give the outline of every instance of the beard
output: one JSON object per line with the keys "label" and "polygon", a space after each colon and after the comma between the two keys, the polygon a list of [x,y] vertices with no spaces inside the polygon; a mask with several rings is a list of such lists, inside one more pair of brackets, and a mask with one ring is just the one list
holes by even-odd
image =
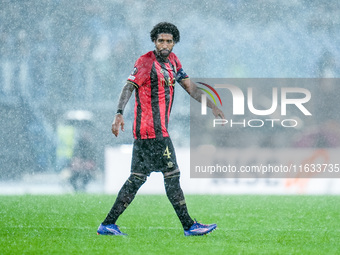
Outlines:
{"label": "beard", "polygon": [[164,49],[162,51],[161,49],[158,53],[160,57],[161,55],[162,58],[166,58],[170,55],[171,51]]}

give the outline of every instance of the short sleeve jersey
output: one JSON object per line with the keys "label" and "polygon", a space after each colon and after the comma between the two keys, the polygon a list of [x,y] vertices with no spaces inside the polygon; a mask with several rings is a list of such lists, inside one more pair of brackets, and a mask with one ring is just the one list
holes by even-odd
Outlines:
{"label": "short sleeve jersey", "polygon": [[180,82],[181,80],[189,78],[185,73],[179,60],[175,54],[171,53],[166,61],[156,56],[154,51],[150,51],[139,58],[136,62],[132,73],[127,80],[136,87],[135,92],[134,122],[133,127],[133,134],[135,139],[150,139],[164,137],[169,137],[168,128],[169,119],[174,97],[175,81]]}

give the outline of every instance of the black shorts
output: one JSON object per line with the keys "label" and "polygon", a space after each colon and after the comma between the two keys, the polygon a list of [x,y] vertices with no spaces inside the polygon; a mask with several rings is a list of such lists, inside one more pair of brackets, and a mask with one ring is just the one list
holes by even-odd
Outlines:
{"label": "black shorts", "polygon": [[164,173],[174,171],[178,168],[175,151],[171,140],[168,136],[163,138],[151,139],[137,139],[134,141],[132,158],[131,169],[131,173],[138,173],[143,174],[149,176],[151,172],[162,172]]}

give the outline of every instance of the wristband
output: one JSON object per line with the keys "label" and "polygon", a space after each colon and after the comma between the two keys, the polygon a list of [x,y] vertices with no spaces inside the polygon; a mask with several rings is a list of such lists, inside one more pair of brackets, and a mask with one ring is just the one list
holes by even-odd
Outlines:
{"label": "wristband", "polygon": [[120,114],[123,115],[123,110],[122,109],[118,109],[116,113],[116,114]]}

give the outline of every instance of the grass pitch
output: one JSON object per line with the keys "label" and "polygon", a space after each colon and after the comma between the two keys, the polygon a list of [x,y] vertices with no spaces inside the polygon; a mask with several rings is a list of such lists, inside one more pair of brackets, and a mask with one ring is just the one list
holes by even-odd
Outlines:
{"label": "grass pitch", "polygon": [[219,228],[207,236],[185,237],[178,219],[165,195],[138,195],[134,201],[117,222],[128,236],[97,236],[96,231],[98,226],[105,217],[114,202],[115,196],[82,194],[76,195],[37,196],[30,195],[20,196],[0,196],[0,254],[260,254],[340,254],[340,196],[229,196],[187,195],[186,199],[191,216],[204,223],[217,223]]}

